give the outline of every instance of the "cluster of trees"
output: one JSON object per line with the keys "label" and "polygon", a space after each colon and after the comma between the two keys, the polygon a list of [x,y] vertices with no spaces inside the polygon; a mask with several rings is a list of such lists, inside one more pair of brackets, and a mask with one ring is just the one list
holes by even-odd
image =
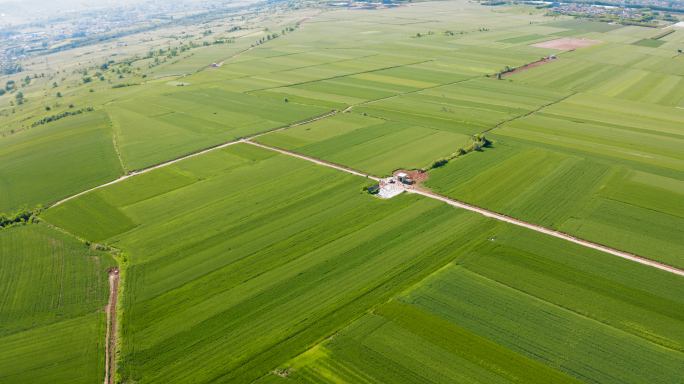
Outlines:
{"label": "cluster of trees", "polygon": [[272,33],[274,34],[269,34],[264,38],[259,39],[256,44],[257,45],[262,44],[267,41],[277,38],[279,35],[276,33]]}
{"label": "cluster of trees", "polygon": [[434,32],[430,31],[427,33],[422,33],[424,34],[418,33],[414,36],[411,36],[411,38],[419,38],[431,35],[434,35]]}
{"label": "cluster of trees", "polygon": [[32,123],[31,127],[34,127],[43,124],[49,123],[60,119],[66,117],[81,114],[85,112],[89,112],[95,109],[92,107],[83,108],[78,110],[61,112],[61,114],[53,115],[46,117],[33,123]]}
{"label": "cluster of trees", "polygon": [[675,32],[675,29],[669,29],[654,36],[649,39],[656,40],[660,39],[666,36]]}
{"label": "cluster of trees", "polygon": [[[261,39],[257,41],[256,45],[258,45],[270,40],[274,39],[280,36],[278,33],[271,33],[273,34],[268,34],[265,38],[261,38]],[[287,27],[281,31],[281,35],[284,35],[295,30],[295,28],[291,27]],[[269,32],[268,28],[267,27],[264,31]],[[301,23],[297,22],[296,24],[297,26]]]}
{"label": "cluster of trees", "polygon": [[[24,102],[28,101],[24,98],[24,96],[22,92],[18,92],[15,96],[16,103],[21,106]],[[13,105],[13,103],[14,102],[10,101],[10,104]]]}
{"label": "cluster of trees", "polygon": [[483,134],[479,134],[471,137],[472,143],[468,147],[462,148],[458,148],[454,153],[449,156],[445,158],[440,158],[434,161],[428,166],[422,169],[423,171],[427,171],[431,169],[438,168],[446,164],[451,160],[464,155],[471,152],[476,151],[480,151],[483,147],[488,147],[492,144]]}
{"label": "cluster of trees", "polygon": [[120,83],[112,86],[113,89],[126,87],[131,86],[140,85],[137,83]]}
{"label": "cluster of trees", "polygon": [[380,190],[379,185],[375,184],[377,185],[367,185],[362,188],[362,192],[374,195],[379,193]]}
{"label": "cluster of trees", "polygon": [[29,210],[27,207],[23,207],[13,213],[0,213],[0,229],[26,223],[30,221],[31,217],[40,213],[43,209],[43,205],[38,205],[33,210]]}
{"label": "cluster of trees", "polygon": [[6,75],[10,75],[12,74],[21,72],[23,69],[20,63],[18,62],[10,62],[0,67],[0,74]]}

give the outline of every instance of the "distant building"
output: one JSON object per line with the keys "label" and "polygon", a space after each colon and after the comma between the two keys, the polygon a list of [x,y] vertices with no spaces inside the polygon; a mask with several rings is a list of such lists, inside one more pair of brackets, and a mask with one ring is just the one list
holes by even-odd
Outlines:
{"label": "distant building", "polygon": [[216,67],[219,65],[216,63],[212,63],[212,67]]}
{"label": "distant building", "polygon": [[399,179],[398,180],[405,184],[409,184],[408,177],[407,179],[408,175],[405,173],[400,173],[395,176]]}

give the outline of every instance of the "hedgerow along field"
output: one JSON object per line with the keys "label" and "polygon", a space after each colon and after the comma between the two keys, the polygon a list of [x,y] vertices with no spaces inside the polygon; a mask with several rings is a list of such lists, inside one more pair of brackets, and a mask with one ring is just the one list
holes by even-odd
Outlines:
{"label": "hedgerow along field", "polygon": [[109,294],[108,269],[116,265],[113,258],[104,252],[90,250],[87,246],[67,235],[41,225],[28,225],[0,230],[0,290],[2,297],[0,305],[0,364],[3,368],[0,372],[0,380],[4,383],[22,383],[46,381],[57,383],[89,383],[101,381],[104,376],[106,316],[104,310]]}

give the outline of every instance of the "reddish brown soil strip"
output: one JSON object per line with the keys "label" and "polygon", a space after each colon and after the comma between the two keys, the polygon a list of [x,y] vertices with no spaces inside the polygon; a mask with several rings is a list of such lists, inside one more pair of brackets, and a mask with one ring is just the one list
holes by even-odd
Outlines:
{"label": "reddish brown soil strip", "polygon": [[601,41],[566,37],[559,39],[546,41],[529,45],[533,47],[546,48],[562,50],[567,51],[585,47],[596,44],[601,43]]}
{"label": "reddish brown soil strip", "polygon": [[527,65],[522,67],[517,68],[509,72],[503,73],[502,72],[501,77],[506,77],[510,75],[530,69],[544,64],[553,61],[558,60],[558,58],[550,58],[542,60]]}
{"label": "reddish brown soil strip", "polygon": [[393,176],[398,176],[396,175],[400,173],[404,173],[408,175],[408,179],[413,185],[421,183],[429,178],[429,174],[421,170],[406,170],[400,169],[393,172]]}
{"label": "reddish brown soil strip", "polygon": [[116,306],[118,294],[119,280],[119,272],[118,268],[112,268],[107,271],[109,276],[110,286],[110,295],[108,304],[106,308],[107,316],[106,353],[105,384],[114,384],[115,350],[117,329],[116,310]]}

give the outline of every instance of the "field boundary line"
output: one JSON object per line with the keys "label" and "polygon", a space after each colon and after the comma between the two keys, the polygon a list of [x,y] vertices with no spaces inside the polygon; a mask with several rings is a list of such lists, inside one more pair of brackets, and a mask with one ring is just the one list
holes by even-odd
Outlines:
{"label": "field boundary line", "polygon": [[[453,206],[482,214],[482,215],[549,235],[604,252],[648,266],[679,275],[684,277],[684,270],[679,269],[671,266],[601,245],[560,232],[556,231],[534,224],[529,223],[481,208],[428,191],[414,187],[398,184],[408,193],[413,193],[418,194],[445,202]],[[378,181],[383,179],[365,173],[315,158],[297,153],[269,146],[243,138],[242,142],[248,143],[319,164]]]}
{"label": "field boundary line", "polygon": [[242,142],[246,142],[250,139],[290,128],[296,126],[305,124],[331,116],[340,112],[336,110],[332,110],[332,111],[322,115],[309,118],[305,120],[294,123],[281,127],[228,142],[211,147],[203,149],[199,151],[185,155],[175,159],[146,168],[139,170],[134,170],[128,173],[123,176],[111,181],[89,189],[60,200],[48,206],[48,208],[56,206],[69,200],[94,190],[114,184],[135,176],[163,167],[170,165],[185,159],[199,155],[218,149]]}
{"label": "field boundary line", "polygon": [[[423,91],[440,87],[445,86],[457,84],[480,78],[478,76],[474,76],[469,78],[448,83],[440,84],[411,91],[409,91],[389,96],[377,99],[370,100],[356,105],[363,105],[370,104],[376,102],[394,98]],[[433,61],[432,59],[428,61]]]}
{"label": "field boundary line", "polygon": [[[450,205],[479,213],[485,216],[546,234],[607,253],[684,277],[684,270],[625,252],[601,245],[560,232],[516,219],[437,194],[429,191],[401,184],[400,186],[408,193],[414,193],[445,202]],[[179,161],[238,143],[246,143],[268,149],[352,174],[381,182],[381,178],[316,158],[251,141],[251,139],[273,132],[314,121],[336,114],[338,111],[334,110],[326,114],[266,132],[253,135],[206,149],[163,163],[129,174],[107,183],[95,187],[63,199],[49,206],[53,207],[71,199],[100,188],[111,185],[146,172],[173,164]],[[552,104],[564,100],[562,99]]]}
{"label": "field boundary line", "polygon": [[[276,37],[276,38],[264,41],[265,42],[257,45],[253,45],[249,48],[243,50],[217,63],[215,67],[211,65],[207,67],[203,68],[203,69],[207,68],[211,69],[212,68],[217,68],[222,66],[224,62],[225,62],[242,54],[252,50],[253,49],[269,41],[275,40],[277,38],[283,36],[287,34],[281,34]],[[299,21],[300,24],[307,20],[312,18],[316,16],[316,15],[312,16],[308,16],[303,19]],[[298,29],[296,28],[289,32],[294,32]],[[239,38],[246,38],[246,36],[242,36]]]}
{"label": "field boundary line", "polygon": [[246,52],[250,51],[256,47],[257,46],[250,46],[252,47],[243,50],[219,62],[216,67],[209,66],[206,68],[217,68],[222,66],[224,62],[241,55]]}
{"label": "field boundary line", "polygon": [[[367,105],[376,102],[399,97],[402,96],[419,92],[444,86],[452,85],[461,83],[476,79],[477,77],[470,78],[449,83],[440,84],[433,86],[405,92],[381,98],[367,101],[352,105],[351,105],[341,112],[346,113],[350,111],[353,107]],[[397,121],[377,116],[369,116],[372,117],[382,119],[388,121],[397,122]],[[432,59],[428,61],[433,61]],[[434,129],[433,127],[429,129]]]}
{"label": "field boundary line", "polygon": [[126,175],[109,182],[89,189],[56,202],[49,206],[48,208],[56,206],[69,200],[84,194],[122,181],[135,176],[163,167],[167,166],[185,159],[206,153],[213,150],[222,148],[241,142],[240,139],[215,146],[177,158],[154,166],[137,171],[132,171]]}
{"label": "field boundary line", "polygon": [[[420,64],[433,61],[432,59],[408,64],[404,64],[381,68],[339,75],[320,79],[303,81],[299,83],[295,83],[281,86],[253,89],[244,93],[249,93],[257,91],[267,91],[272,89],[293,87],[296,86],[313,83],[354,76],[356,75],[376,72],[391,69],[400,68],[412,65]],[[322,64],[318,64],[309,66],[297,68],[298,69],[303,69],[317,66]],[[347,61],[351,61],[354,59],[344,59],[337,62]],[[253,77],[251,76],[238,77],[238,79]],[[372,100],[358,104],[359,105],[369,102],[375,101],[377,100]],[[419,90],[407,92],[407,93],[411,93],[419,91],[424,89],[419,89]],[[286,71],[280,71],[272,73],[280,73]],[[365,56],[367,57],[371,57],[376,55]],[[393,95],[391,97],[395,97],[398,95]],[[433,87],[423,88],[428,89]],[[434,87],[440,86],[439,84]]]}
{"label": "field boundary line", "polygon": [[113,145],[121,166],[124,173],[125,175],[127,172],[122,156],[120,152],[116,141],[116,136],[114,132],[113,134],[113,140],[112,138]]}
{"label": "field boundary line", "polygon": [[574,91],[571,94],[562,98],[545,105],[543,105],[536,109],[524,115],[517,116],[505,121],[500,123],[493,127],[484,131],[479,135],[483,135],[490,132],[495,129],[499,128],[505,124],[516,120],[522,118],[532,115],[541,110],[548,107],[559,103],[569,98],[578,94],[578,91]]}
{"label": "field boundary line", "polygon": [[326,114],[311,118],[295,123],[282,127],[269,131],[257,134],[252,135],[237,141],[244,140],[250,140],[254,138],[266,135],[272,133],[284,130],[301,125],[313,122],[318,120],[323,119],[338,113],[340,111],[334,110]]}
{"label": "field boundary line", "polygon": [[263,144],[256,142],[251,141],[248,139],[242,139],[241,142],[250,144],[292,156],[312,162],[346,172],[351,174],[368,178],[372,179],[375,181],[381,181],[382,179],[374,176],[339,165],[321,160],[316,158],[285,150]]}

